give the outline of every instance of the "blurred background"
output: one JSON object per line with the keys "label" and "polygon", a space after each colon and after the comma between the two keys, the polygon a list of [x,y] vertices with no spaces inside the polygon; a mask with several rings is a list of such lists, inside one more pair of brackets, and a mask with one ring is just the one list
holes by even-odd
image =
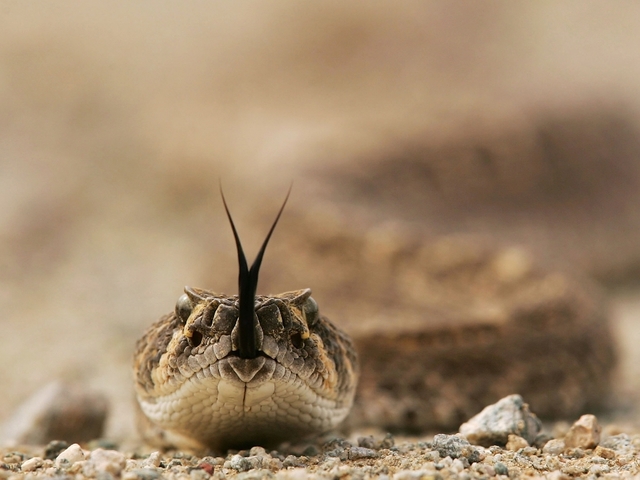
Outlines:
{"label": "blurred background", "polygon": [[[256,251],[292,180],[293,194],[263,265],[263,293],[306,288],[322,266],[322,255],[297,257],[286,279],[275,266],[286,262],[287,249],[276,246],[305,214],[323,228],[338,217],[355,229],[403,229],[424,237],[463,232],[489,236],[504,244],[525,244],[541,263],[590,275],[609,291],[621,350],[620,392],[631,397],[640,391],[637,320],[640,313],[640,147],[638,121],[640,106],[640,4],[630,1],[494,2],[277,2],[60,1],[53,3],[6,0],[0,1],[0,308],[3,313],[0,340],[0,421],[25,398],[53,378],[81,381],[107,394],[113,405],[107,433],[117,439],[132,433],[130,363],[135,341],[149,324],[171,310],[185,284],[234,293],[236,281],[236,255],[219,197],[220,179],[249,256]],[[336,316],[322,290],[315,295],[323,309]]]}

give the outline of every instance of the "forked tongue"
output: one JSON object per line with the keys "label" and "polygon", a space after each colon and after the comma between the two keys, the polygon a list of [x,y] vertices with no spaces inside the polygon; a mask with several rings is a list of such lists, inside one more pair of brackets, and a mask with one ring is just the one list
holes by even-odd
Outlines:
{"label": "forked tongue", "polygon": [[241,358],[249,359],[257,357],[258,351],[255,330],[256,317],[255,312],[255,300],[259,271],[266,247],[285,207],[291,191],[291,186],[283,203],[253,263],[249,269],[237,231],[226,202],[221,185],[220,191],[227,216],[231,225],[237,249],[239,266],[239,334],[238,351]]}

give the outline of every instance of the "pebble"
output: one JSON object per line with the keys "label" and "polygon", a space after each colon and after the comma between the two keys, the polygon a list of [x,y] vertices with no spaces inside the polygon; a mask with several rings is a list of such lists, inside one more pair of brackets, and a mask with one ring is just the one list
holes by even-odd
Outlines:
{"label": "pebble", "polygon": [[24,472],[28,472],[33,471],[40,467],[44,464],[44,460],[40,457],[34,457],[32,458],[27,460],[23,462],[21,466],[21,470]]}
{"label": "pebble", "polygon": [[606,459],[610,460],[615,458],[616,454],[615,450],[610,449],[599,445],[599,446],[596,447],[594,451],[594,455],[598,455],[604,459]]}
{"label": "pebble", "polygon": [[357,440],[359,448],[360,447],[368,448],[371,449],[375,448],[375,444],[376,444],[374,437],[370,435],[365,437],[359,437]]}
{"label": "pebble", "polygon": [[378,455],[376,451],[372,449],[368,448],[360,447],[351,447],[348,451],[348,458],[352,460],[366,458],[376,458]]}
{"label": "pebble", "polygon": [[59,468],[67,468],[77,462],[85,459],[85,455],[81,447],[77,444],[72,444],[66,449],[57,456],[55,460],[55,466]]}
{"label": "pebble", "polygon": [[439,434],[434,437],[432,444],[432,448],[439,452],[439,456],[445,458],[445,457],[456,458],[463,457],[467,458],[470,463],[478,462],[481,458],[479,450],[471,446],[468,440],[456,435],[451,435]]}
{"label": "pebble", "polygon": [[126,466],[126,457],[120,452],[112,450],[97,449],[90,453],[88,461],[83,465],[83,473],[90,477],[95,477],[102,473],[108,473],[117,477]]}
{"label": "pebble", "polygon": [[240,472],[246,471],[252,468],[251,462],[246,458],[238,454],[232,456],[230,460],[224,463],[224,468],[234,469]]}
{"label": "pebble", "polygon": [[305,467],[304,463],[299,460],[299,458],[293,455],[289,455],[284,459],[283,464],[284,468],[288,467]]}
{"label": "pebble", "polygon": [[564,439],[567,448],[573,448],[594,449],[600,442],[601,428],[595,416],[589,414],[582,416],[571,426]]}
{"label": "pebble", "polygon": [[500,462],[496,462],[493,466],[494,470],[497,475],[508,475],[509,473],[507,466],[504,463]]}
{"label": "pebble", "polygon": [[157,452],[152,452],[143,462],[143,466],[146,467],[158,467],[160,464],[161,460],[161,456],[160,452],[156,451]]}
{"label": "pebble", "polygon": [[629,435],[624,433],[612,436],[611,436],[603,440],[600,444],[603,448],[607,448],[613,450],[619,454],[633,454],[635,450],[633,444]]}
{"label": "pebble", "polygon": [[509,434],[507,442],[505,448],[511,451],[517,451],[524,448],[529,447],[529,443],[523,438],[517,435]]}
{"label": "pebble", "polygon": [[566,447],[565,443],[563,439],[550,439],[544,446],[542,450],[544,453],[552,455],[559,455],[565,451]]}
{"label": "pebble", "polygon": [[541,422],[531,411],[520,395],[515,394],[503,398],[496,403],[486,407],[478,414],[460,426],[459,432],[467,438],[471,443],[488,447],[492,445],[506,445],[510,434],[517,435],[525,439],[528,444],[533,444],[541,429]]}

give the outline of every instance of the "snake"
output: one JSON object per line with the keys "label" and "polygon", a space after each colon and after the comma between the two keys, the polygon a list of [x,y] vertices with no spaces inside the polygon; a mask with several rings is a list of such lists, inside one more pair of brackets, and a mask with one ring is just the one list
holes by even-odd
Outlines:
{"label": "snake", "polygon": [[335,428],[345,419],[353,404],[359,373],[358,357],[352,339],[322,314],[309,288],[272,295],[256,295],[259,271],[266,248],[289,198],[290,189],[252,265],[248,265],[241,242],[221,188],[221,196],[234,238],[239,262],[238,295],[229,295],[187,286],[177,301],[173,312],[162,317],[148,329],[136,344],[133,369],[138,412],[138,428],[145,441],[158,446],[219,451],[260,446],[276,446],[283,442],[320,434]]}

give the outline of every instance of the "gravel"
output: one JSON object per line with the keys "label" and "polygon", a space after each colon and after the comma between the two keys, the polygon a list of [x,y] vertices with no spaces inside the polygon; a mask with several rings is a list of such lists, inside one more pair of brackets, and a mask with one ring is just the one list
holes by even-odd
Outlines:
{"label": "gravel", "polygon": [[138,452],[111,450],[102,448],[86,449],[77,444],[69,445],[53,459],[47,458],[45,452],[51,450],[50,446],[17,448],[0,450],[0,478],[12,480],[46,478],[77,480],[92,478],[103,480],[203,480],[228,478],[245,479],[301,479],[305,478],[340,479],[357,479],[378,478],[398,480],[407,479],[470,479],[540,477],[561,480],[576,476],[588,478],[629,478],[640,474],[640,434],[625,433],[608,436],[602,433],[602,441],[594,448],[567,447],[563,438],[554,438],[541,448],[527,446],[516,450],[498,446],[485,447],[471,444],[459,434],[419,438],[393,437],[380,431],[372,435],[355,435],[347,439],[341,438],[304,450],[312,455],[275,451],[268,452],[258,447],[221,456],[199,456],[178,452],[153,452],[142,455]]}

